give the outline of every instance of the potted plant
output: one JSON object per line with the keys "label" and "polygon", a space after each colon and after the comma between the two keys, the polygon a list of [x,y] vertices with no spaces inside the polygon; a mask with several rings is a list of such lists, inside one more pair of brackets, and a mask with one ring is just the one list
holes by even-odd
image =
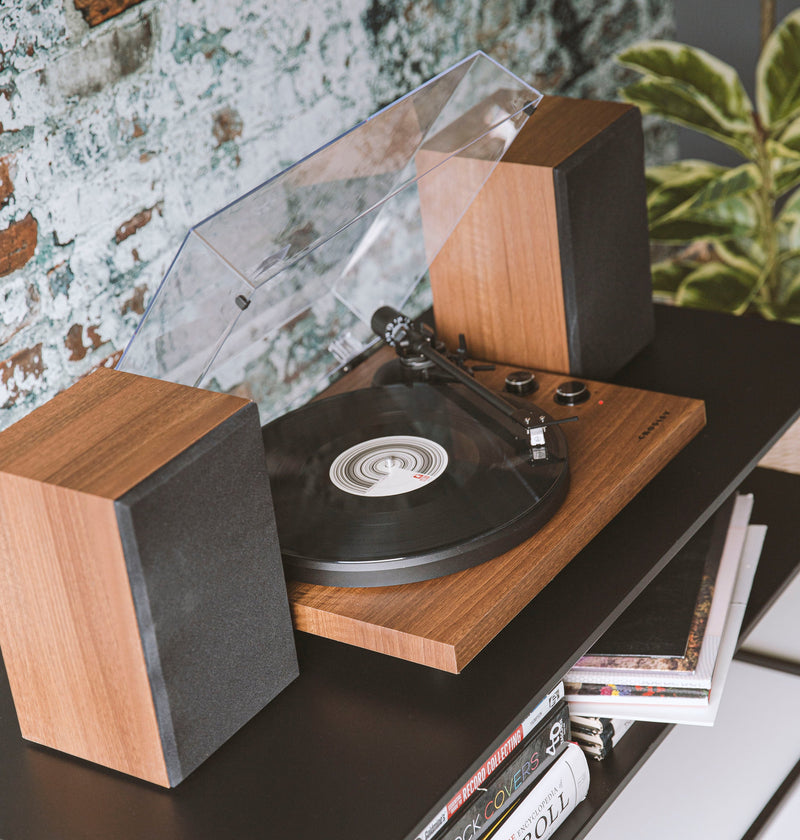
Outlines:
{"label": "potted plant", "polygon": [[686,160],[647,169],[648,205],[651,242],[683,247],[653,264],[654,297],[685,305],[722,310],[737,314],[750,313],[800,323],[800,87],[800,10],[793,11],[765,37],[756,71],[756,96],[753,104],[734,68],[700,49],[669,41],[646,41],[629,48],[618,57],[621,63],[643,75],[620,93],[645,113],[654,114],[704,133],[728,145],[740,154],[743,162],[731,168],[697,160]]}

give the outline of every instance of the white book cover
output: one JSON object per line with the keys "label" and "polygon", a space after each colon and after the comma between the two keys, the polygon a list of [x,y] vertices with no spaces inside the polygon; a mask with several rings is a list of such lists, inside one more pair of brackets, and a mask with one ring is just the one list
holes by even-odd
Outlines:
{"label": "white book cover", "polygon": [[635,720],[704,725],[714,725],[728,672],[737,646],[739,634],[750,592],[766,534],[766,526],[750,525],[747,530],[743,553],[731,600],[712,678],[708,702],[702,706],[683,705],[673,702],[673,698],[655,696],[650,698],[623,698],[612,696],[597,696],[567,695],[571,714],[589,716],[613,716]]}
{"label": "white book cover", "polygon": [[488,840],[523,840],[527,837],[545,840],[558,830],[564,820],[587,795],[590,775],[587,760],[582,750],[575,743],[569,743],[562,754],[529,793],[518,801],[497,824],[483,836]]}

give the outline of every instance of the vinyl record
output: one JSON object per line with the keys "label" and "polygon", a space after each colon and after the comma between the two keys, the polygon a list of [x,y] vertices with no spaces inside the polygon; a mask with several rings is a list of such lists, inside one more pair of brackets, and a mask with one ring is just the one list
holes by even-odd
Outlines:
{"label": "vinyl record", "polygon": [[436,385],[417,383],[367,388],[313,402],[266,425],[263,432],[280,545],[288,576],[302,581],[337,586],[380,586],[422,580],[449,574],[495,557],[532,535],[550,518],[563,499],[569,482],[566,443],[559,427],[548,427],[536,460],[521,431],[459,383]]}

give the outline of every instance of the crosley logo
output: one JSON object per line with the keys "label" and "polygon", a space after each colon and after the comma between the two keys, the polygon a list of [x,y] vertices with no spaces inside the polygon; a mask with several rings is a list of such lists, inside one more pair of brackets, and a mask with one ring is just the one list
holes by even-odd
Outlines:
{"label": "crosley logo", "polygon": [[639,434],[638,439],[643,440],[650,434],[660,425],[663,423],[670,414],[670,410],[665,410],[644,430]]}

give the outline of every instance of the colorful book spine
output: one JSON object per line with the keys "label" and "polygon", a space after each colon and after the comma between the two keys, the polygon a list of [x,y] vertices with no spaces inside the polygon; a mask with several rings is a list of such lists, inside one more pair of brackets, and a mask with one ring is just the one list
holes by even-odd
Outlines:
{"label": "colorful book spine", "polygon": [[527,735],[531,733],[547,715],[564,697],[564,686],[560,681],[524,718],[504,740],[500,746],[479,766],[474,770],[470,777],[460,788],[454,797],[437,813],[417,836],[417,840],[431,840],[449,822],[453,819],[458,811],[475,792],[485,783],[492,772],[521,745]]}
{"label": "colorful book spine", "polygon": [[696,700],[700,702],[707,702],[710,690],[702,688],[654,685],[646,683],[632,684],[608,683],[565,683],[565,689],[567,697],[581,696],[599,698],[618,698],[633,697],[644,700],[648,698],[678,698]]}
{"label": "colorful book spine", "polygon": [[518,797],[522,796],[545,772],[563,750],[570,736],[568,704],[562,700],[527,738],[519,748],[489,777],[484,786],[478,789],[460,811],[455,819],[435,836],[435,840],[456,840],[467,837],[471,840],[478,840]]}
{"label": "colorful book spine", "polygon": [[587,795],[590,775],[587,760],[582,750],[571,742],[537,784],[532,786],[526,795],[519,798],[483,836],[483,840],[546,840],[561,827],[567,817]]}

